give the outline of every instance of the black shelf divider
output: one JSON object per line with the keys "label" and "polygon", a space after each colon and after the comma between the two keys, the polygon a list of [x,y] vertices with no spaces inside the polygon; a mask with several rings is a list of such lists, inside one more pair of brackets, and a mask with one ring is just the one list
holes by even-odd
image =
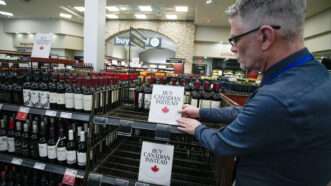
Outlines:
{"label": "black shelf divider", "polygon": [[[90,114],[88,113],[75,112],[67,111],[62,111],[50,109],[35,108],[31,107],[26,107],[29,108],[29,114],[39,115],[43,116],[47,116],[58,117],[62,118],[75,120],[79,121],[88,122],[90,121]],[[0,110],[8,111],[13,112],[18,112],[20,108],[21,107],[25,107],[27,106],[23,106],[11,104],[5,104],[1,103],[2,107],[0,105]]]}
{"label": "black shelf divider", "polygon": [[10,164],[34,169],[43,171],[58,174],[63,176],[67,168],[69,169],[76,170],[77,170],[77,173],[76,178],[83,179],[85,174],[85,171],[83,170],[79,170],[66,167],[61,165],[59,165],[33,160],[27,158],[17,157],[15,155],[11,155],[3,153],[0,153],[0,162]]}

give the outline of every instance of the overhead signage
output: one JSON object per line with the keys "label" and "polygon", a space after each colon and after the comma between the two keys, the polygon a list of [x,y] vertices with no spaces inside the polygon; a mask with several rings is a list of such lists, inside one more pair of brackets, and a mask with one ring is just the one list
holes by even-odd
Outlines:
{"label": "overhead signage", "polygon": [[153,85],[153,88],[151,104],[148,120],[149,122],[153,122],[172,125],[177,125],[177,121],[181,116],[182,115],[178,112],[182,109],[184,96],[184,87],[177,86],[159,85]]}
{"label": "overhead signage", "polygon": [[[162,41],[162,39],[158,37],[154,37],[150,38],[147,38],[145,46],[148,47],[153,47],[151,48],[155,47],[153,48],[161,47]],[[128,46],[129,44],[129,37],[115,37],[114,40],[114,44],[117,45]],[[135,42],[138,40],[134,38],[137,36],[133,36],[133,42]],[[141,42],[140,43],[139,41],[139,46],[141,46]],[[137,44],[138,45],[137,43],[134,44]]]}
{"label": "overhead signage", "polygon": [[161,144],[153,143],[144,141],[142,145],[139,170],[138,180],[143,182],[160,185],[169,186],[171,182],[171,177],[173,161],[174,151],[174,145]]}

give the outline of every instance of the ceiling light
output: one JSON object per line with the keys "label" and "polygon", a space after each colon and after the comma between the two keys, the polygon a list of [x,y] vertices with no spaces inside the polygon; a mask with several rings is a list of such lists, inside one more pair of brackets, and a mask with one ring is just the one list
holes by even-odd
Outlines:
{"label": "ceiling light", "polygon": [[9,12],[1,11],[0,10],[0,15],[11,17],[15,15],[14,14]]}
{"label": "ceiling light", "polygon": [[210,4],[213,3],[213,0],[206,0],[206,4]]}
{"label": "ceiling light", "polygon": [[73,8],[80,12],[84,12],[85,11],[85,7],[80,6],[76,6]]}
{"label": "ceiling light", "polygon": [[148,5],[146,6],[139,6],[140,11],[149,12],[153,11],[152,10],[152,7]]}
{"label": "ceiling light", "polygon": [[106,15],[107,18],[112,19],[118,19],[120,17],[117,15],[113,14],[110,14]]}
{"label": "ceiling light", "polygon": [[146,19],[146,15],[144,14],[135,14],[135,17],[138,19]]}
{"label": "ceiling light", "polygon": [[72,18],[72,15],[71,14],[61,13],[58,15],[63,18],[70,19]]}
{"label": "ceiling light", "polygon": [[120,7],[121,12],[122,11],[125,11],[129,9],[126,7]]}
{"label": "ceiling light", "polygon": [[5,1],[4,0],[0,0],[0,5],[7,5]]}
{"label": "ceiling light", "polygon": [[176,6],[175,8],[177,12],[188,12],[188,7],[186,6]]}
{"label": "ceiling light", "polygon": [[119,10],[120,9],[116,6],[110,6],[106,7],[108,11],[114,12],[118,12]]}
{"label": "ceiling light", "polygon": [[177,15],[175,15],[167,14],[166,17],[167,19],[171,19],[172,20],[177,19]]}

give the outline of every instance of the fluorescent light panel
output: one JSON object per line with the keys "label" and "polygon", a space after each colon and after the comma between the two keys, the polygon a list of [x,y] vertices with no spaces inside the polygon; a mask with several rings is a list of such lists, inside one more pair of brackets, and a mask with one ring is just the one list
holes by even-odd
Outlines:
{"label": "fluorescent light panel", "polygon": [[106,15],[107,18],[112,19],[118,19],[120,17],[117,15],[113,14],[110,14]]}
{"label": "fluorescent light panel", "polygon": [[177,12],[188,12],[188,7],[186,6],[176,6],[175,8]]}
{"label": "fluorescent light panel", "polygon": [[138,19],[146,19],[146,15],[144,14],[135,14],[135,17]]}
{"label": "fluorescent light panel", "polygon": [[9,12],[1,11],[0,10],[0,15],[11,17],[15,15],[14,14]]}
{"label": "fluorescent light panel", "polygon": [[173,20],[177,19],[177,15],[169,14],[167,14],[166,17],[168,19]]}
{"label": "fluorescent light panel", "polygon": [[147,12],[151,12],[152,11],[152,7],[149,5],[145,5],[147,6],[139,6],[137,7],[141,10],[139,11]]}
{"label": "fluorescent light panel", "polygon": [[118,12],[119,10],[120,9],[116,6],[110,6],[106,7],[108,11],[113,12]]}
{"label": "fluorescent light panel", "polygon": [[4,0],[0,0],[0,5],[7,5],[5,1]]}
{"label": "fluorescent light panel", "polygon": [[85,11],[85,7],[80,6],[76,6],[73,8],[80,12],[84,12]]}
{"label": "fluorescent light panel", "polygon": [[64,13],[60,13],[59,16],[63,18],[70,19],[72,18],[72,15]]}

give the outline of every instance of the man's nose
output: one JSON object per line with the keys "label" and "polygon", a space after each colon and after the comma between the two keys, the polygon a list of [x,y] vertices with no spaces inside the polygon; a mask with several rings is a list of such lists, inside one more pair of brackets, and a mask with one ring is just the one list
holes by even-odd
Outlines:
{"label": "man's nose", "polygon": [[233,53],[237,53],[238,51],[237,52],[237,47],[234,45],[231,46],[231,50]]}

